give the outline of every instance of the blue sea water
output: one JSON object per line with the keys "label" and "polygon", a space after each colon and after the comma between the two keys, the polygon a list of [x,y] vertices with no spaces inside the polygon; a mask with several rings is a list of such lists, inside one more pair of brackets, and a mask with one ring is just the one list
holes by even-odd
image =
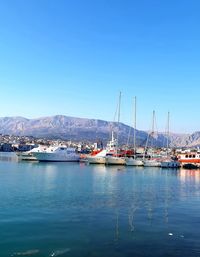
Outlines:
{"label": "blue sea water", "polygon": [[19,162],[11,155],[2,154],[0,158],[0,256],[4,257],[11,256],[55,256],[96,257],[104,256],[123,257],[129,256],[142,257],[168,257],[187,257],[200,256],[200,171],[178,170],[154,168],[114,167],[107,167],[100,165],[89,165],[82,163],[53,163]]}

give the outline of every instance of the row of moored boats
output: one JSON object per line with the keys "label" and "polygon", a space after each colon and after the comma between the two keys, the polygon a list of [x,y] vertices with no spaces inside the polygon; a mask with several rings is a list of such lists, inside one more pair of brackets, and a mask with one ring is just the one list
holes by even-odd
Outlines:
{"label": "row of moored boats", "polygon": [[138,158],[137,155],[127,156],[125,155],[121,156],[117,150],[116,146],[116,142],[112,132],[112,136],[105,149],[102,149],[93,153],[89,155],[85,156],[85,158],[81,158],[81,155],[77,152],[75,148],[62,145],[52,146],[47,147],[45,146],[40,146],[31,150],[27,152],[21,152],[17,153],[19,159],[21,160],[55,162],[72,162],[85,161],[91,164],[96,164],[117,165],[138,166],[153,167],[157,167],[176,168],[180,167],[180,162],[167,157],[160,157],[154,158],[150,156],[147,158]]}

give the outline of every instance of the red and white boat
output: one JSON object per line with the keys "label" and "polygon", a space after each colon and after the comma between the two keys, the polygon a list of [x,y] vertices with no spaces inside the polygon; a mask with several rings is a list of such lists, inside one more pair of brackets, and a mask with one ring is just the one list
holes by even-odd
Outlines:
{"label": "red and white boat", "polygon": [[178,161],[181,163],[200,163],[200,153],[198,152],[183,152],[185,153],[180,153],[178,156]]}
{"label": "red and white boat", "polygon": [[113,130],[112,133],[111,139],[107,144],[106,149],[102,149],[98,151],[94,152],[89,156],[87,158],[88,163],[91,164],[105,164],[106,162],[106,158],[107,154],[109,154],[113,155],[116,145],[116,139],[114,137]]}

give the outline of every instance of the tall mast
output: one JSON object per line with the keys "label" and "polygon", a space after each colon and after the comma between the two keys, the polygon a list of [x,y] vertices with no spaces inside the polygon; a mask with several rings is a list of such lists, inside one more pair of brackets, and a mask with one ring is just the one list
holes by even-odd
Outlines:
{"label": "tall mast", "polygon": [[154,131],[155,121],[155,110],[153,110],[153,116],[152,129],[152,135],[154,135]]}
{"label": "tall mast", "polygon": [[167,154],[168,156],[169,142],[169,122],[170,114],[168,111],[167,125]]}
{"label": "tall mast", "polygon": [[119,129],[120,115],[121,101],[121,92],[120,90],[119,99],[118,110],[118,114],[117,129],[117,150],[118,148],[119,134]]}
{"label": "tall mast", "polygon": [[151,135],[153,138],[154,133],[154,129],[155,117],[155,110],[153,110],[152,125],[152,132],[151,130],[148,134],[146,143],[144,152],[143,159],[145,158],[145,154],[147,150],[149,138]]}
{"label": "tall mast", "polygon": [[136,95],[134,98],[134,105],[135,103],[134,112],[134,156],[135,158],[136,150]]}

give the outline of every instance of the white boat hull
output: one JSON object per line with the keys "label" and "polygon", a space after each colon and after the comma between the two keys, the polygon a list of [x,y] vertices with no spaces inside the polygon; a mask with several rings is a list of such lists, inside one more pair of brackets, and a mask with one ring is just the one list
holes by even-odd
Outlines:
{"label": "white boat hull", "polygon": [[134,158],[128,158],[126,161],[126,165],[129,166],[143,166],[144,165],[142,160],[132,159]]}
{"label": "white boat hull", "polygon": [[34,157],[32,153],[29,153],[24,152],[20,153],[17,153],[18,158],[19,160],[32,161],[37,161],[36,157]]}
{"label": "white boat hull", "polygon": [[105,157],[99,157],[91,156],[87,158],[89,164],[105,164],[106,162],[106,161]]}
{"label": "white boat hull", "polygon": [[54,152],[53,153],[41,152],[36,152],[38,153],[34,153],[33,152],[34,158],[35,156],[38,161],[49,162],[78,162],[80,160],[80,156],[77,154],[68,154],[64,153],[62,154]]}
{"label": "white boat hull", "polygon": [[161,167],[161,162],[154,160],[145,160],[144,163],[144,167]]}
{"label": "white boat hull", "polygon": [[107,157],[106,158],[106,164],[109,165],[125,165],[126,162],[124,158],[120,157],[111,156]]}

